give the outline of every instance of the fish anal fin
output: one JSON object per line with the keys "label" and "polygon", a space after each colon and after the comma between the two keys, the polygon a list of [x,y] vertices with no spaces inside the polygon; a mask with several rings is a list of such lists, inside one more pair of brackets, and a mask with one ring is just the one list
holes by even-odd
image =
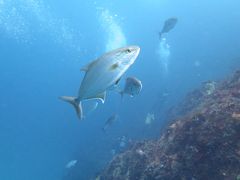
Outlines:
{"label": "fish anal fin", "polygon": [[99,94],[96,96],[98,100],[99,98],[103,104],[105,101],[106,95],[106,91],[102,92],[104,93]]}
{"label": "fish anal fin", "polygon": [[92,97],[88,98],[89,99],[99,99],[103,104],[105,101],[106,95],[106,91],[103,92],[98,94]]}

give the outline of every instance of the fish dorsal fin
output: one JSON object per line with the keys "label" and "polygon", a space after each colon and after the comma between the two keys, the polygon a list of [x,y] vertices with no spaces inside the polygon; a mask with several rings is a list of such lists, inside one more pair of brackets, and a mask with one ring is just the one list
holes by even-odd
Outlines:
{"label": "fish dorsal fin", "polygon": [[97,61],[98,60],[95,60],[86,65],[81,68],[80,70],[83,71],[87,72]]}
{"label": "fish dorsal fin", "polygon": [[97,99],[101,100],[102,103],[106,102],[105,101],[106,95],[106,91],[104,91],[104,92],[96,95],[92,97],[87,98],[90,99]]}

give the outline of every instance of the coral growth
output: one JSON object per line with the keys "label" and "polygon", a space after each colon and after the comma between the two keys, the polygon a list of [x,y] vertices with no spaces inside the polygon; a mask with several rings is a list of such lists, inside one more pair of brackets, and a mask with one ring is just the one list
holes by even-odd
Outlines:
{"label": "coral growth", "polygon": [[240,180],[240,71],[237,71],[232,77],[220,83],[210,82],[205,86],[199,90],[192,92],[182,104],[184,108],[180,110],[185,115],[172,122],[162,134],[159,140],[153,141],[145,141],[137,143],[123,153],[116,156],[98,177],[99,180],[174,180],[201,180],[205,179],[218,180],[222,179],[231,180]]}

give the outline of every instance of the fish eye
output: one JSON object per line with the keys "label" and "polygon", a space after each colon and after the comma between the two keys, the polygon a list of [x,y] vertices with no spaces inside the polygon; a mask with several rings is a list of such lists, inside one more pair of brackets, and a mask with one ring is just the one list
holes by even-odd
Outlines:
{"label": "fish eye", "polygon": [[131,53],[131,50],[129,49],[127,49],[126,52]]}

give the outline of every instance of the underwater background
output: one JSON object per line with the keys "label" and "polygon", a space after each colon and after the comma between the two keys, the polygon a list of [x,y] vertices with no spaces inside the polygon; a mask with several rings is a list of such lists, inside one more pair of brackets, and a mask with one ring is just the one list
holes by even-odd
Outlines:
{"label": "underwater background", "polygon": [[[239,39],[240,25],[240,0],[214,0],[210,1],[184,0],[138,0],[126,1],[114,0],[91,1],[23,0],[0,0],[0,143],[0,180],[57,180],[62,179],[69,174],[70,169],[66,168],[66,164],[72,160],[77,160],[79,175],[82,179],[90,179],[100,172],[112,158],[114,154],[122,151],[127,147],[127,143],[136,140],[158,138],[168,116],[166,110],[181,100],[185,94],[210,79],[218,80],[240,67],[240,43]],[[135,97],[124,96],[122,101],[119,94],[113,91],[108,91],[105,104],[99,103],[96,109],[86,102],[86,116],[83,121],[78,120],[73,108],[60,101],[58,97],[62,95],[76,95],[84,74],[80,68],[108,51],[127,45],[137,45],[141,47],[141,51],[135,63],[126,73],[119,84],[123,88],[125,77],[134,76],[142,80],[143,88],[140,94]],[[166,19],[176,17],[178,22],[175,28],[164,36],[165,42],[160,41],[158,34]],[[101,130],[105,122],[112,114],[118,114],[119,118],[105,133]],[[144,123],[148,113],[155,114],[155,120],[151,125]],[[123,137],[129,140],[122,142]]]}

